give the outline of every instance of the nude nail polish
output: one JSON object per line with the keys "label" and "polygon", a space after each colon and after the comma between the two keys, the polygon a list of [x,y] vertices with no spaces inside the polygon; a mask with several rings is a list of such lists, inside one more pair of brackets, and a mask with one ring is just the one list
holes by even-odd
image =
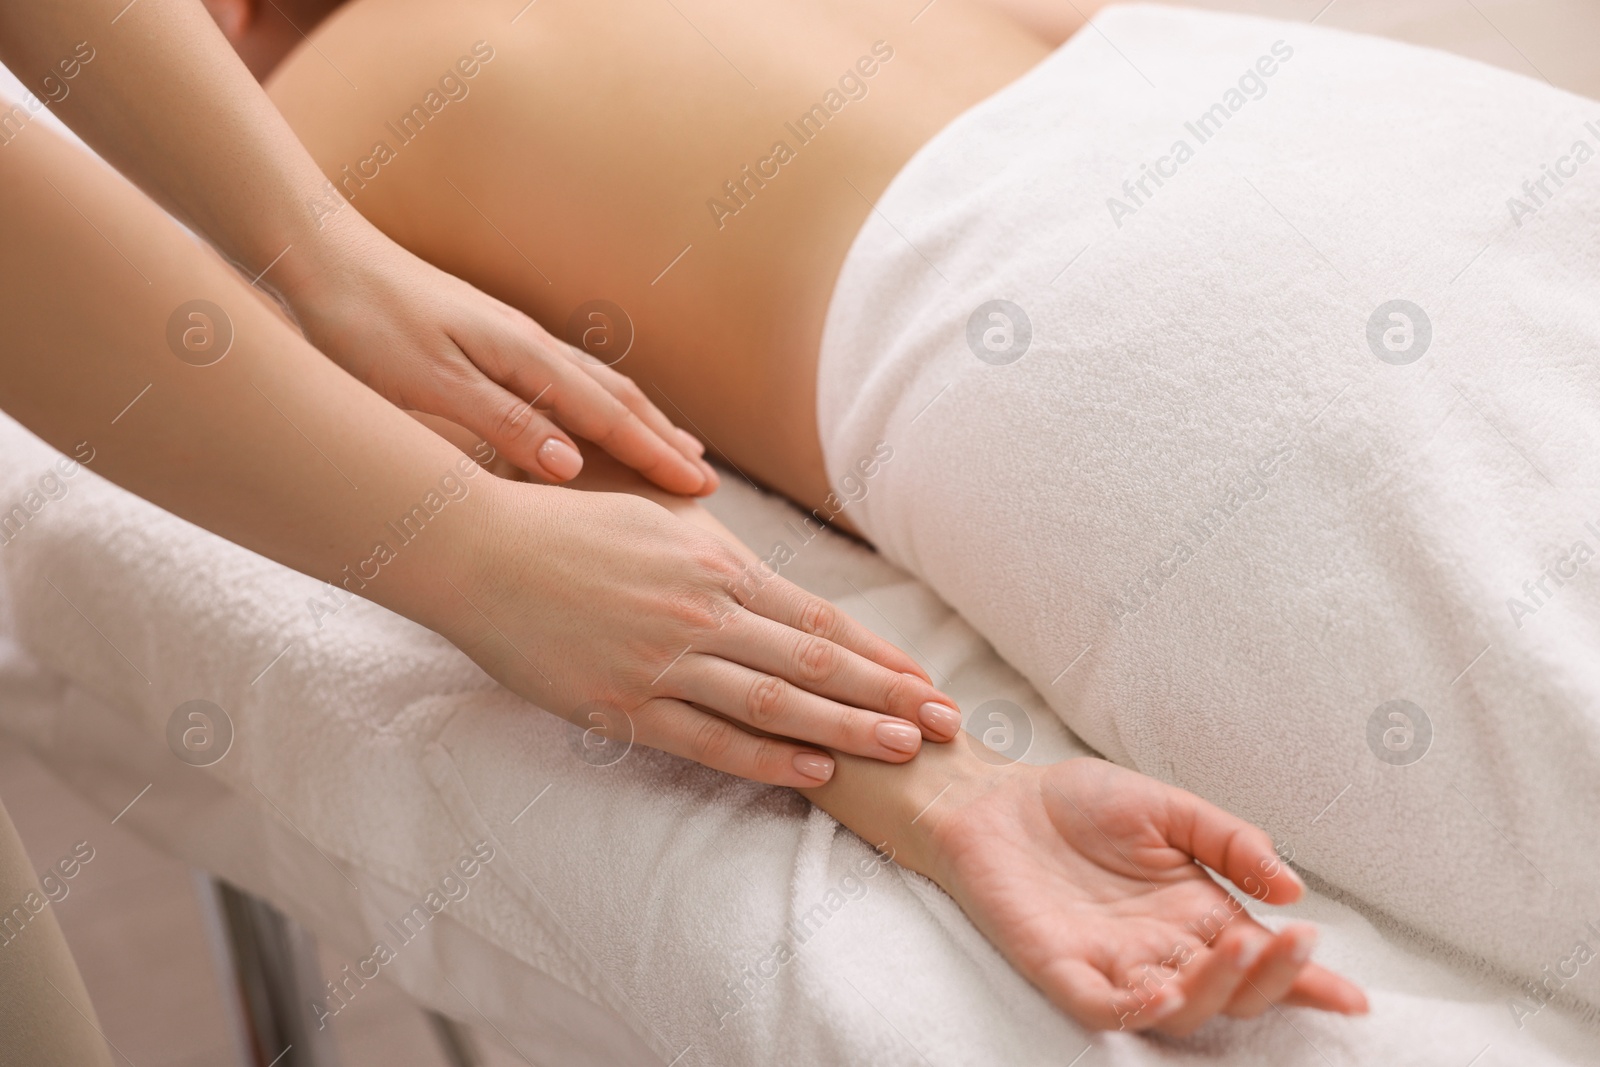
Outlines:
{"label": "nude nail polish", "polygon": [[1297,964],[1303,964],[1310,960],[1318,940],[1318,934],[1314,931],[1303,931],[1298,934],[1295,946],[1291,953],[1291,960]]}
{"label": "nude nail polish", "polygon": [[928,701],[919,708],[919,717],[923,725],[931,731],[943,737],[952,737],[959,731],[961,724],[961,716],[959,711],[946,705]]}
{"label": "nude nail polish", "polygon": [[834,761],[830,758],[810,753],[802,753],[793,757],[793,765],[798,772],[820,784],[829,780],[834,772]]}
{"label": "nude nail polish", "polygon": [[582,467],[582,459],[579,453],[570,445],[558,438],[550,437],[540,446],[537,453],[540,464],[547,473],[559,480],[567,480],[577,475]]}
{"label": "nude nail polish", "polygon": [[914,725],[900,721],[884,721],[877,724],[874,732],[879,742],[885,747],[897,752],[910,753],[917,751],[921,743],[921,733]]}

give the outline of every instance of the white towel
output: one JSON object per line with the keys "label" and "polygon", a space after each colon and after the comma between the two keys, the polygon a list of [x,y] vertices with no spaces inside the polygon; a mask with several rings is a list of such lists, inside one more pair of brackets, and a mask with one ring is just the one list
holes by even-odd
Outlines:
{"label": "white towel", "polygon": [[[752,785],[638,748],[613,765],[582,759],[579,731],[501,691],[437,636],[361,600],[316,627],[306,603],[318,584],[199,530],[81,470],[0,549],[0,725],[120,826],[269,900],[312,929],[339,966],[365,971],[379,939],[396,954],[379,972],[428,1005],[507,1036],[531,1062],[593,1067],[681,1066],[1057,1067],[1074,1059],[1118,1067],[1318,1067],[1333,1063],[1464,1064],[1493,1046],[1477,1067],[1585,1065],[1595,1035],[1554,1006],[1520,1030],[1505,1006],[1513,988],[1462,976],[1319,894],[1293,909],[1257,909],[1264,921],[1309,920],[1321,929],[1318,957],[1369,989],[1374,1015],[1357,1021],[1293,1008],[1255,1023],[1223,1022],[1182,1043],[1081,1033],[1013,972],[939,890],[918,876],[876,865],[873,850],[789,791]],[[918,654],[970,714],[1001,699],[1035,722],[1031,760],[1081,753],[1033,690],[923,585],[846,540],[826,532],[794,554],[784,573]],[[730,479],[710,503],[745,542],[765,554],[779,539],[795,547],[799,512]],[[232,750],[208,768],[176,759],[167,732],[176,708],[197,697],[221,704],[235,727]],[[0,504],[25,500],[60,457],[0,416]],[[496,855],[415,939],[396,945],[392,927],[480,840]]]}
{"label": "white towel", "polygon": [[[576,731],[501,691],[437,636],[360,600],[317,625],[307,602],[319,585],[182,522],[85,472],[42,485],[61,457],[0,416],[0,518],[19,502],[30,510],[24,529],[0,543],[0,731],[21,741],[119,826],[270,900],[313,929],[333,958],[358,967],[392,924],[441,880],[472,842],[493,835],[496,857],[381,972],[428,1005],[510,1038],[529,1061],[588,1067],[871,1064],[875,1067],[994,1065],[1318,1067],[1327,1063],[1580,1065],[1592,1061],[1594,1033],[1554,1006],[1518,1030],[1505,1002],[1515,989],[1461,974],[1320,894],[1278,915],[1319,924],[1319,958],[1358,979],[1372,994],[1373,1016],[1353,1021],[1292,1008],[1254,1023],[1222,1022],[1181,1043],[1081,1033],[1016,976],[931,883],[889,868],[846,882],[872,850],[786,791],[749,785],[640,749],[608,768],[580,759]],[[1013,703],[1035,727],[1030,759],[1053,759],[1079,751],[1036,693],[923,584],[840,537],[825,532],[795,554],[783,572],[917,654],[973,715],[994,699]],[[802,525],[795,509],[728,479],[710,507],[763,556]],[[168,725],[179,704],[200,697],[224,705],[235,726],[234,748],[210,768],[182,763],[169,748]],[[827,912],[792,961],[771,971],[773,947],[820,904]],[[718,1025],[733,985],[748,990],[748,1004]]]}
{"label": "white towel", "polygon": [[945,129],[894,180],[852,248],[830,307],[820,370],[820,427],[830,470],[843,493],[859,459],[883,442],[892,450],[852,513],[882,553],[931,584],[1036,686],[1070,727],[1109,758],[1184,786],[1266,827],[1320,884],[1518,979],[1527,1013],[1553,996],[1599,1006],[1600,882],[1600,207],[1600,104],[1444,53],[1294,24],[1141,7],[1110,10],[1040,67]]}

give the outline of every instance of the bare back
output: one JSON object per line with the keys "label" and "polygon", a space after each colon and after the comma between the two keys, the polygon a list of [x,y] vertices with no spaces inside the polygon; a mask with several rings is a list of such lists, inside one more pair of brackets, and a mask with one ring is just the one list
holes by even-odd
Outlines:
{"label": "bare back", "polygon": [[825,313],[839,267],[871,205],[911,154],[958,113],[1010,82],[1044,56],[1046,47],[1002,16],[952,0],[917,13],[917,4],[777,3],[542,0],[518,13],[513,3],[355,0],[318,29],[272,78],[270,92],[324,170],[356,208],[413,251],[528,312],[559,337],[594,324],[614,346],[629,342],[627,327],[614,313],[571,321],[579,307],[601,300],[624,310],[634,335],[619,368],[640,382],[668,415],[695,432],[747,475],[809,505],[827,495],[815,420],[816,357]]}

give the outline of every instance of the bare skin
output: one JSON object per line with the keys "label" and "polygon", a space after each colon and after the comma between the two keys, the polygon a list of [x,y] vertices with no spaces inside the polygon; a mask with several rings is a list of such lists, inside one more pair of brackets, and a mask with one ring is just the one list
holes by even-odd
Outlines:
{"label": "bare skin", "polygon": [[[54,112],[155,200],[185,220],[259,288],[271,288],[312,345],[399,407],[436,413],[466,427],[546,481],[564,482],[582,467],[569,430],[675,493],[710,492],[717,480],[700,444],[652,405],[633,381],[545,333],[525,314],[427,263],[385,236],[336,193],[217,27],[249,28],[239,46],[259,69],[283,50],[289,14],[316,13],[312,0],[269,6],[278,20],[251,17],[251,5],[214,6],[215,22],[197,0],[115,7],[109,0],[0,8],[0,56],[52,103]],[[960,716],[903,654],[784,582],[754,600],[744,588],[747,571],[718,541],[685,541],[659,526],[660,514],[630,497],[517,492],[506,520],[541,549],[540,566],[522,571],[513,595],[491,597],[551,661],[543,668],[519,653],[492,670],[510,687],[552,711],[581,718],[594,703],[640,714],[640,741],[775,785],[826,781],[834,762],[825,752],[739,729],[735,723],[781,724],[787,738],[897,761],[957,732]],[[382,536],[345,547],[349,576],[328,561],[327,500],[310,480],[299,498],[290,485],[269,510],[233,491],[259,473],[261,437],[282,411],[260,418],[262,391],[223,369],[201,377],[224,387],[208,401],[237,420],[219,438],[205,438],[211,420],[174,422],[163,445],[191,454],[202,449],[229,490],[205,497],[170,472],[167,455],[150,440],[124,440],[113,477],[188,519],[362,595],[404,595],[411,566],[386,567],[383,594],[366,591],[387,561],[374,550]],[[56,375],[24,344],[0,352],[6,410],[48,437],[78,419],[96,420],[108,377]],[[0,146],[13,181],[82,169],[29,114],[43,105],[0,102]],[[170,323],[146,306],[113,341],[174,351],[223,336],[231,313],[219,298],[198,309],[172,298]],[[161,246],[171,245],[169,220],[150,221],[148,204],[128,215],[125,189],[89,180],[78,200],[45,183],[47,214],[69,209],[62,226],[90,225],[98,203]],[[88,358],[98,319],[64,315],[62,334],[39,333],[41,309],[85,297],[69,270],[15,315],[19,337]],[[302,396],[342,432],[360,421],[368,403],[332,390]],[[338,525],[377,533],[419,499],[384,517],[382,496],[369,492]],[[411,617],[451,635],[450,623],[429,618],[446,601],[407,596]],[[211,283],[258,316],[264,305],[232,281]],[[36,210],[28,194],[4,203],[8,241],[12,214]],[[378,467],[369,481],[402,482],[416,472]]]}
{"label": "bare skin", "polygon": [[[1359,987],[1309,960],[1316,941],[1315,928],[1293,924],[1274,934],[1243,910],[1206,870],[1217,872],[1258,903],[1289,904],[1303,896],[1303,883],[1278,859],[1268,834],[1185,791],[1093,758],[1039,766],[979,759],[968,743],[926,746],[915,760],[897,767],[839,753],[836,775],[824,786],[800,792],[906,867],[940,883],[1016,968],[1063,1010],[1087,1027],[1187,1035],[1218,1015],[1251,1019],[1281,1004],[1359,1015],[1368,1007]],[[756,556],[698,502],[659,491],[619,465],[602,459],[587,466],[573,487],[595,492],[632,492],[652,499],[685,522],[716,535],[756,567]],[[472,436],[445,421],[423,417],[441,436],[469,448]],[[506,479],[525,476],[505,461],[490,468]]]}
{"label": "bare skin", "polygon": [[[528,313],[559,336],[577,305],[600,297],[620,305],[632,320],[637,339],[618,369],[635,378],[666,414],[699,435],[730,466],[812,508],[828,496],[814,414],[817,350],[835,276],[871,205],[914,151],[957,114],[1016,78],[1046,55],[1046,45],[996,11],[950,3],[919,18],[841,2],[748,8],[729,3],[696,10],[700,28],[729,57],[726,61],[667,4],[542,2],[513,25],[499,6],[411,0],[360,0],[339,10],[269,80],[270,93],[330,179],[354,193],[353,205],[404,246]],[[389,130],[480,39],[494,50],[462,100],[450,103],[408,144]],[[717,221],[706,205],[748,166],[755,168],[781,139],[796,153],[736,214]],[[876,73],[859,79],[867,88],[805,145],[788,129],[865,57]],[[367,158],[381,139],[396,153],[363,187],[343,176]]]}
{"label": "bare skin", "polygon": [[[635,377],[666,411],[703,435],[725,462],[810,507],[828,495],[815,421],[816,354],[828,298],[849,243],[884,187],[919,145],[958,113],[1026,70],[1048,51],[1042,40],[992,11],[947,2],[915,24],[842,4],[764,6],[757,15],[734,3],[697,7],[698,28],[728,56],[725,61],[667,5],[542,3],[512,27],[499,7],[411,0],[360,0],[340,10],[272,79],[272,94],[332,180],[345,179],[355,205],[402,244],[528,312],[558,334],[577,305],[600,296],[626,308],[637,336],[618,368]],[[1315,931],[1294,925],[1274,935],[1231,904],[1201,863],[1265,903],[1290,903],[1303,891],[1264,833],[1187,793],[1096,760],[996,768],[961,743],[926,747],[915,761],[892,768],[841,755],[832,781],[805,794],[868,840],[895,849],[896,860],[939,881],[1019,970],[1064,1010],[1088,1026],[1188,1033],[1217,1014],[1250,1017],[1283,1003],[1357,1014],[1366,1000],[1351,983],[1308,961]],[[787,127],[880,40],[894,49],[854,100],[731,217],[716,218],[704,203],[781,138],[797,143]],[[453,101],[405,144],[385,124],[407,111],[462,52],[481,39],[494,47],[464,99]],[[641,492],[755,559],[698,504],[657,492],[603,460],[589,464],[576,487]],[[394,159],[349,178],[380,138],[390,142]]]}

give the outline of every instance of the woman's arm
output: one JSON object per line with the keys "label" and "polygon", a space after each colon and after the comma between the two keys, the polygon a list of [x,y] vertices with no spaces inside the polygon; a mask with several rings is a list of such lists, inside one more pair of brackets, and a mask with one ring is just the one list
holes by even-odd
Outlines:
{"label": "woman's arm", "polygon": [[1097,759],[1075,759],[1047,766],[992,763],[976,755],[969,735],[949,745],[929,746],[907,766],[886,767],[842,755],[832,781],[804,793],[870,842],[941,885],[1008,960],[1056,1005],[1088,1028],[1190,1033],[1218,1014],[1251,1019],[1278,1003],[1358,1015],[1366,1010],[1365,996],[1350,982],[1310,961],[1317,933],[1311,926],[1290,925],[1275,934],[1261,925],[1210,873],[1230,882],[1258,904],[1289,904],[1300,898],[1304,886],[1277,857],[1269,835],[1187,792]]}
{"label": "woman's arm", "polygon": [[[324,358],[218,258],[201,248],[124,180],[44,129],[31,129],[0,149],[0,318],[7,326],[0,358],[0,406],[44,438],[130,490],[245,547],[376,601],[445,635],[509,688],[554,713],[574,718],[586,704],[601,700],[634,716],[640,742],[774,784],[812,784],[829,776],[834,762],[817,744],[903,762],[922,742],[915,722],[923,705],[945,701],[906,656],[785,581],[745,584],[749,571],[725,544],[638,498],[499,481]],[[813,744],[773,740],[733,725],[755,721]]]}
{"label": "woman's arm", "polygon": [[411,256],[365,221],[329,183],[197,0],[151,4],[119,0],[57,0],[0,6],[0,58],[100,154],[222,251],[248,277],[282,296],[314,344],[394,402],[452,417],[551,482],[565,481],[582,465],[576,444],[556,423],[602,447],[671,491],[708,492],[714,481],[697,448],[630,384],[607,368],[584,366],[526,316]]}
{"label": "woman's arm", "polygon": [[[1191,794],[1093,758],[1036,766],[979,757],[977,740],[965,733],[949,744],[925,746],[916,759],[897,767],[836,752],[837,770],[827,784],[799,791],[875,847],[946,889],[1001,953],[1060,1008],[1088,1027],[1189,1033],[1217,1014],[1251,1018],[1280,1003],[1354,1014],[1366,1011],[1366,997],[1349,981],[1309,961],[1316,934],[1310,926],[1290,926],[1275,935],[1260,925],[1200,865],[1216,872],[1259,903],[1284,904],[1299,899],[1305,887],[1278,858],[1269,835]],[[588,467],[574,487],[608,493],[633,492],[656,499],[686,522],[720,537],[753,566],[756,556],[696,501],[667,496],[612,462]]]}

